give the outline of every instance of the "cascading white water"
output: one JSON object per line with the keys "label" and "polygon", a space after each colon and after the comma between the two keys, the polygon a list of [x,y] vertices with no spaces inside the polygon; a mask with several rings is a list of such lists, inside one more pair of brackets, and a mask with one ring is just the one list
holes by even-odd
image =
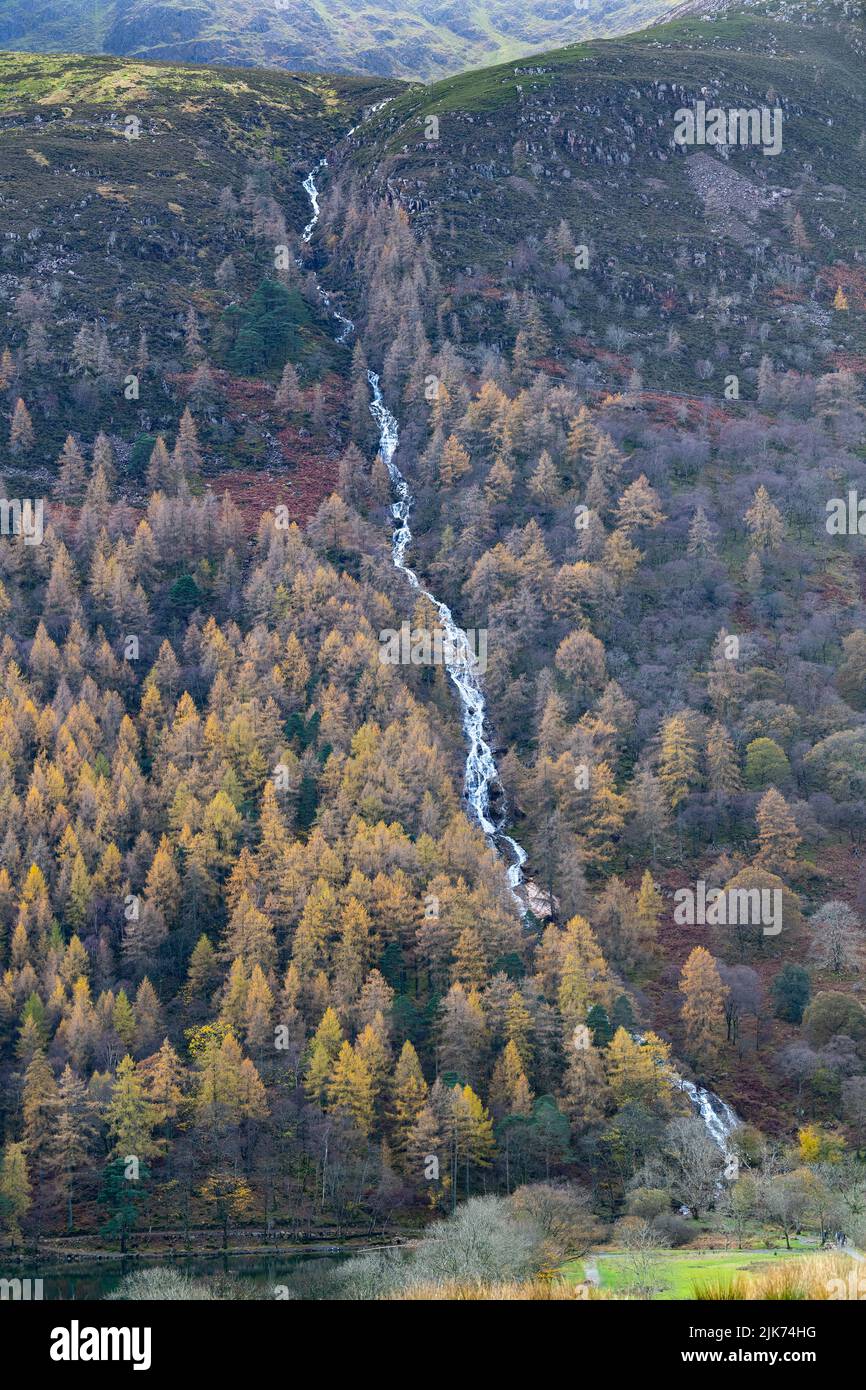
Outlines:
{"label": "cascading white water", "polygon": [[[742,1123],[734,1110],[718,1095],[681,1077],[667,1062],[663,1068],[674,1087],[687,1095],[696,1115],[702,1120],[711,1138],[727,1157],[728,1153],[727,1142],[730,1136]],[[631,1034],[635,1042],[643,1044],[645,1039],[643,1034],[635,1032]]]}
{"label": "cascading white water", "polygon": [[[404,558],[413,538],[409,519],[414,502],[409,484],[394,460],[399,442],[399,427],[395,416],[384,403],[378,373],[367,372],[372,394],[370,410],[379,429],[379,449],[391,480],[394,499],[390,508],[396,524],[392,536],[392,558],[395,568],[401,572],[415,590],[429,600],[437,612],[446,637],[443,646],[446,668],[461,703],[463,729],[468,747],[464,778],[464,796],[471,813],[497,853],[505,846],[511,861],[507,868],[507,880],[523,916],[527,910],[515,891],[524,880],[523,869],[528,857],[522,846],[502,829],[502,824],[492,816],[491,791],[501,786],[494,755],[485,737],[486,706],[476,659],[465,632],[459,628],[448,605],[427,590]],[[674,1083],[686,1093],[715,1143],[725,1152],[727,1138],[741,1121],[722,1098],[672,1073]],[[313,214],[301,237],[308,244],[321,214],[315,175],[328,164],[323,157],[302,183],[310,201]],[[343,328],[336,341],[344,342],[355,325],[330,305],[330,299],[319,284],[321,300]]]}
{"label": "cascading white water", "polygon": [[[412,539],[409,521],[413,499],[408,483],[393,459],[399,443],[399,428],[396,418],[384,403],[378,375],[371,371],[368,376],[372,394],[370,410],[379,429],[379,449],[391,479],[394,495],[391,510],[396,523],[392,540],[392,557],[394,565],[420,594],[427,598],[437,611],[445,636],[443,644],[444,664],[460,700],[463,728],[468,747],[464,778],[464,798],[474,818],[497,853],[505,848],[511,861],[507,867],[507,880],[523,915],[525,907],[515,891],[523,881],[523,869],[527,859],[526,851],[502,827],[491,811],[492,791],[501,785],[493,753],[485,735],[486,705],[476,659],[465,632],[459,628],[449,607],[423,586],[414,570],[406,564],[405,556]],[[321,214],[316,175],[328,162],[323,157],[302,182],[311,204],[312,216],[302,234],[302,241],[309,243]],[[329,297],[319,284],[319,293],[323,303],[343,327],[337,341],[343,343],[355,325],[331,306]]]}
{"label": "cascading white water", "polygon": [[[320,216],[320,208],[318,192],[315,177],[319,170],[327,167],[327,160],[324,156],[309,173],[302,184],[310,200],[313,216],[305,227],[301,238],[303,243],[309,243]],[[317,279],[318,293],[323,304],[341,325],[341,331],[336,339],[337,343],[344,344],[354,329],[354,323],[331,305],[330,298]]]}
{"label": "cascading white water", "polygon": [[460,699],[464,734],[468,745],[464,779],[464,796],[476,821],[495,848],[506,845],[512,861],[507,870],[508,882],[513,892],[522,881],[527,852],[491,817],[491,790],[501,785],[493,753],[484,735],[486,706],[476,659],[466,633],[459,628],[448,605],[423,586],[414,570],[406,564],[405,556],[412,539],[409,521],[413,500],[409,485],[393,459],[400,441],[397,420],[384,403],[378,375],[370,370],[368,377],[373,397],[370,408],[380,432],[379,440],[380,454],[389,472],[394,494],[391,510],[396,523],[392,540],[392,557],[395,567],[405,575],[412,587],[429,600],[436,610],[445,634],[443,646],[446,668]]}
{"label": "cascading white water", "polygon": [[695,1111],[703,1121],[708,1132],[721,1150],[727,1154],[727,1141],[730,1135],[741,1123],[735,1111],[718,1095],[676,1075],[675,1084],[687,1094]]}

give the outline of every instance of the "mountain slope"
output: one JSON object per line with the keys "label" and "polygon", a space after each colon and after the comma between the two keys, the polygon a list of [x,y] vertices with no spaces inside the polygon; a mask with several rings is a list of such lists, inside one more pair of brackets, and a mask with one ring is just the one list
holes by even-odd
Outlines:
{"label": "mountain slope", "polygon": [[[593,337],[611,333],[611,308],[627,341],[644,354],[649,377],[697,387],[707,346],[705,310],[689,303],[713,295],[730,299],[721,334],[731,353],[743,354],[743,326],[757,314],[779,321],[811,315],[815,344],[838,283],[858,283],[866,255],[864,48],[859,28],[851,25],[815,27],[787,5],[796,23],[742,11],[712,22],[689,18],[632,35],[544,54],[523,65],[503,65],[404,93],[344,146],[352,177],[362,169],[366,189],[403,207],[417,236],[430,234],[439,269],[452,289],[456,311],[471,310],[476,331],[501,332],[503,291],[520,289],[536,268],[542,241],[563,217],[588,253],[588,269],[547,287],[560,315],[573,314]],[[782,150],[772,158],[751,147],[687,148],[675,143],[676,112],[703,100],[708,107],[782,109]],[[810,228],[808,266],[792,262],[792,222],[798,212]],[[659,352],[674,320],[688,350],[675,362]],[[836,324],[851,351],[864,342],[861,323]],[[752,352],[746,352],[747,371],[758,366]]]}
{"label": "mountain slope", "polygon": [[[133,366],[142,333],[163,373],[181,370],[185,321],[191,309],[197,314],[215,365],[224,366],[236,318],[280,256],[295,275],[293,292],[302,288],[294,263],[296,234],[309,216],[302,178],[366,109],[400,89],[389,81],[137,62],[98,56],[78,58],[0,54],[0,215],[5,233],[0,268],[3,343],[19,341],[29,322],[14,309],[22,292],[39,295],[39,317],[53,319],[53,343],[65,364],[81,324],[97,324],[111,342],[112,369],[103,375],[102,392],[119,428],[124,420],[146,430],[158,417],[141,402],[126,400],[120,383]],[[45,457],[50,457],[69,428],[83,427],[94,404],[67,370],[50,370],[38,392],[50,407]],[[332,362],[336,351],[327,318],[320,314],[314,285],[295,304],[312,364]],[[210,343],[210,330],[224,331],[223,350]]]}
{"label": "mountain slope", "polygon": [[[820,1039],[770,1011],[783,966],[809,971],[814,992],[858,993],[860,966],[827,971],[806,920],[831,898],[862,914],[866,888],[857,860],[864,796],[862,681],[850,657],[866,639],[861,538],[827,533],[828,503],[866,485],[866,182],[863,36],[843,4],[818,23],[811,5],[736,6],[710,23],[694,14],[637,35],[583,45],[405,92],[340,147],[324,216],[333,282],[362,287],[350,310],[402,427],[400,465],[415,490],[413,564],[468,629],[488,632],[486,687],[515,835],[529,852],[529,874],[553,892],[563,915],[586,913],[605,953],[636,987],[648,1023],[695,1061],[681,1018],[680,967],[700,948],[749,985],[756,1037],[730,1043],[699,1075],[755,1124],[782,1132],[801,1114],[789,1086],[798,1047]],[[788,897],[779,940],[674,920],[672,895],[699,885],[771,885]],[[781,110],[782,150],[767,157],[758,146],[677,146],[678,111],[707,107]],[[649,860],[665,901],[655,962],[631,937],[635,898]],[[795,853],[771,858],[758,843],[780,798]],[[684,751],[694,779],[670,804],[658,786]],[[807,1114],[840,1119],[842,1106],[813,1100]],[[809,1062],[839,1075],[831,1055],[808,1053]],[[581,873],[599,896],[582,907]]]}
{"label": "mountain slope", "polygon": [[531,6],[513,6],[506,0],[471,0],[467,5],[444,0],[422,5],[416,0],[355,6],[344,0],[277,0],[265,7],[252,0],[187,0],[181,4],[142,0],[71,0],[61,8],[51,0],[7,0],[0,18],[0,45],[21,50],[98,52],[209,63],[251,64],[324,72],[355,72],[428,79],[593,35],[626,32],[668,11],[673,0],[535,0]]}

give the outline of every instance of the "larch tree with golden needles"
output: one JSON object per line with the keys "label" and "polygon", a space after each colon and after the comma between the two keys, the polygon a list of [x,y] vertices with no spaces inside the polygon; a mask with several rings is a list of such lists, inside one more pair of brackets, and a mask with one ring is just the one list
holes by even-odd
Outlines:
{"label": "larch tree with golden needles", "polygon": [[711,1065],[718,1055],[726,1034],[724,1007],[727,990],[721,979],[716,962],[705,948],[697,947],[692,951],[683,967],[679,987],[683,1000],[681,1013],[684,1029],[687,1054],[699,1065]]}
{"label": "larch tree with golden needles", "polygon": [[801,840],[795,819],[784,797],[776,788],[769,788],[757,806],[756,817],[758,836],[758,863],[775,872],[784,874],[795,866],[797,853]]}
{"label": "larch tree with golden needles", "polygon": [[691,732],[687,718],[684,714],[677,714],[668,719],[662,726],[658,776],[671,810],[675,811],[699,782],[700,776],[698,746]]}

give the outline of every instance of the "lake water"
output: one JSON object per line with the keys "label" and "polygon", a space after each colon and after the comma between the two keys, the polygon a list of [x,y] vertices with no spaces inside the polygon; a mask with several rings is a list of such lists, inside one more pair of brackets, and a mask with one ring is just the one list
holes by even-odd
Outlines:
{"label": "lake water", "polygon": [[194,1277],[226,1273],[255,1285],[257,1294],[262,1297],[278,1297],[274,1290],[279,1286],[287,1286],[294,1297],[306,1299],[326,1299],[336,1294],[334,1274],[348,1257],[362,1252],[356,1248],[339,1254],[318,1251],[209,1257],[159,1257],[54,1263],[27,1264],[0,1270],[0,1278],[42,1279],[44,1300],[99,1301],[117,1288],[125,1274],[157,1267],[169,1267]]}

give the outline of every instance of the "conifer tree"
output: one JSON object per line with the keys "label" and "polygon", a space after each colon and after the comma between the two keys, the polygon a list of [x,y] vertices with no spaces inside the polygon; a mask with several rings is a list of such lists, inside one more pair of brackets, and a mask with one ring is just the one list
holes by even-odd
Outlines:
{"label": "conifer tree", "polygon": [[700,1065],[710,1065],[715,1061],[725,1035],[724,1004],[726,993],[715,960],[705,948],[699,946],[693,950],[684,964],[678,988],[683,996],[682,1014],[688,1055]]}
{"label": "conifer tree", "polygon": [[743,790],[743,783],[737,760],[733,741],[724,725],[720,723],[714,723],[708,728],[706,741],[708,780],[710,790],[726,796],[735,795]]}
{"label": "conifer tree", "polygon": [[22,398],[18,398],[13,411],[10,429],[9,442],[9,449],[13,456],[19,456],[29,453],[35,445],[35,433],[30,414]]}
{"label": "conifer tree", "polygon": [[349,1117],[364,1136],[369,1136],[373,1125],[374,1102],[372,1077],[367,1062],[348,1041],[343,1041],[328,1081],[327,1092],[329,1109]]}
{"label": "conifer tree", "polygon": [[77,1176],[86,1166],[91,1155],[96,1127],[96,1115],[84,1083],[67,1062],[59,1082],[55,1130],[53,1136],[52,1164],[57,1176],[58,1193],[67,1203],[67,1228],[72,1231],[74,1218],[74,1202]]}
{"label": "conifer tree", "polygon": [[699,780],[698,750],[685,716],[678,714],[668,719],[662,727],[659,766],[659,778],[672,810],[676,810]]}
{"label": "conifer tree", "polygon": [[83,455],[71,433],[67,437],[56,464],[58,472],[54,488],[54,496],[64,503],[73,503],[80,502],[84,494],[86,483],[86,469]]}
{"label": "conifer tree", "polygon": [[776,788],[769,788],[761,799],[756,811],[759,851],[756,859],[760,864],[778,873],[788,872],[794,867],[801,838],[795,820],[785,799]]}
{"label": "conifer tree", "polygon": [[106,1113],[108,1132],[112,1142],[112,1155],[123,1160],[132,1157],[143,1162],[160,1151],[161,1143],[153,1138],[153,1131],[158,1119],[157,1111],[148,1098],[132,1057],[127,1053],[118,1064],[113,1087]]}
{"label": "conifer tree", "polygon": [[304,1086],[308,1096],[322,1103],[327,1094],[332,1072],[343,1042],[343,1032],[336,1012],[329,1006],[323,1015],[311,1042],[305,1070]]}
{"label": "conifer tree", "polygon": [[4,1148],[0,1165],[0,1219],[13,1247],[22,1241],[21,1224],[32,1204],[26,1149],[25,1144],[9,1142]]}
{"label": "conifer tree", "polygon": [[471,462],[469,454],[453,433],[446,441],[439,462],[439,478],[443,487],[450,487],[470,470]]}

